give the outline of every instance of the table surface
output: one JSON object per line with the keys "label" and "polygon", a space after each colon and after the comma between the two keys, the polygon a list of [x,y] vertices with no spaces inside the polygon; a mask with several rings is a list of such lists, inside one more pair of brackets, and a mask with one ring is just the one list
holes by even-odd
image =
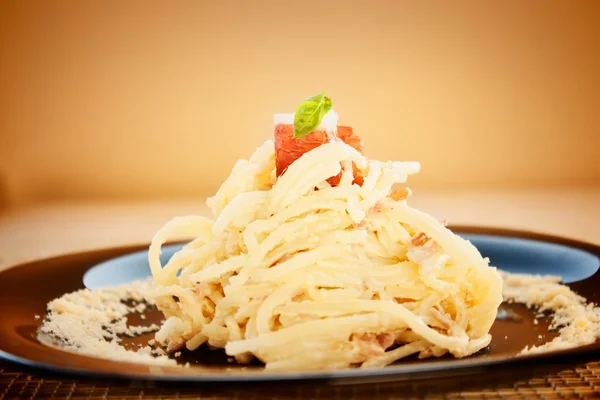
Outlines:
{"label": "table surface", "polygon": [[[0,270],[27,261],[76,251],[130,244],[147,243],[160,226],[174,216],[191,214],[210,215],[202,200],[170,200],[166,201],[117,201],[32,204],[0,212]],[[440,218],[446,218],[453,224],[513,228],[552,234],[600,244],[600,186],[595,187],[531,189],[429,191],[415,193],[409,203]],[[454,389],[443,385],[412,385],[410,390],[402,389],[402,393],[420,398],[426,395],[436,398],[508,398],[512,395],[523,398],[591,398],[600,392],[600,362],[593,362],[562,365],[551,371],[543,371],[528,377],[522,375],[492,383],[484,389],[468,382]],[[25,395],[31,398],[39,398],[38,393],[50,391],[57,398],[67,394],[62,389],[68,388],[71,397],[113,398],[163,398],[174,396],[209,398],[244,398],[249,397],[262,398],[254,388],[243,393],[227,391],[205,393],[158,388],[149,389],[144,385],[128,383],[91,382],[70,377],[50,377],[12,365],[0,364],[0,400]],[[389,386],[377,385],[346,393],[347,389],[306,392],[302,395],[292,391],[272,392],[280,398],[390,398],[399,396],[396,390],[388,391]]]}

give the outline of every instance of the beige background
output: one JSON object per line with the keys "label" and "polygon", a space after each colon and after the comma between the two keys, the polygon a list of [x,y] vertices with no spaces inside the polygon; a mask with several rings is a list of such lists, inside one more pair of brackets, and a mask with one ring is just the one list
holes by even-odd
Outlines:
{"label": "beige background", "polygon": [[600,1],[453,1],[236,1],[170,2],[144,1],[0,2],[0,203],[4,206],[51,200],[110,199],[200,196],[214,192],[237,158],[248,156],[256,146],[272,134],[271,114],[292,111],[299,99],[323,90],[330,94],[343,123],[354,126],[366,142],[369,156],[382,159],[418,159],[424,170],[414,181],[416,188],[433,189],[456,187],[493,188],[515,187],[588,186],[600,182]]}

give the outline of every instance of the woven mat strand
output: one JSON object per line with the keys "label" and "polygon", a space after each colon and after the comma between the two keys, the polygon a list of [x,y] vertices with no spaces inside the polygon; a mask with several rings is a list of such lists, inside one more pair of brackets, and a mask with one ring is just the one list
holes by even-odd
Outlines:
{"label": "woven mat strand", "polygon": [[600,361],[571,367],[559,366],[547,366],[524,370],[513,368],[509,371],[495,371],[484,376],[418,381],[334,386],[309,383],[291,385],[263,384],[250,386],[244,385],[232,385],[217,387],[210,385],[188,385],[123,381],[110,382],[87,379],[27,373],[12,365],[0,364],[0,400],[27,398],[35,400],[44,399],[167,399],[173,398],[210,400],[325,399],[359,400],[400,399],[536,399],[600,399]]}

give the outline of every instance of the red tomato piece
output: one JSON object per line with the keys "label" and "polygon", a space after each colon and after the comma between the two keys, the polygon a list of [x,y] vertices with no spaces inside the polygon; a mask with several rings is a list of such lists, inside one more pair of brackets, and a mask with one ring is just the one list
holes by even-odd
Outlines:
{"label": "red tomato piece", "polygon": [[[293,126],[290,124],[278,124],[275,128],[275,142],[276,162],[277,176],[280,176],[285,170],[291,164],[305,153],[325,143],[328,143],[335,139],[332,133],[324,131],[314,131],[306,136],[301,138],[293,139]],[[362,141],[359,136],[354,133],[351,127],[341,126],[337,126],[337,137],[358,151],[362,154],[364,151],[364,146]],[[363,178],[355,165],[353,165],[355,179],[354,182],[362,186]],[[341,174],[327,180],[333,186],[338,185],[341,178]]]}

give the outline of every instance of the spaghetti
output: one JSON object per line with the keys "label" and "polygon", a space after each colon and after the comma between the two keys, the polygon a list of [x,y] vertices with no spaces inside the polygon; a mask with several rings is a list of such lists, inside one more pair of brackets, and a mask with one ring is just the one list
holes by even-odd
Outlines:
{"label": "spaghetti", "polygon": [[[155,338],[172,351],[193,350],[204,344],[223,349],[241,363],[248,363],[255,357],[265,363],[267,369],[307,369],[384,366],[416,353],[421,358],[451,354],[456,357],[468,356],[487,346],[491,339],[489,332],[502,299],[502,281],[496,269],[489,266],[472,244],[456,235],[431,216],[409,206],[406,199],[410,192],[404,186],[408,176],[419,172],[419,163],[370,161],[352,147],[339,140],[333,140],[303,154],[277,178],[274,143],[268,140],[247,160],[239,160],[214,197],[207,200],[215,219],[193,216],[175,218],[158,231],[150,246],[149,262],[155,284],[152,296],[167,319]],[[163,267],[159,259],[162,243],[180,237],[194,238]],[[361,185],[353,183],[356,170],[365,178]],[[340,182],[333,187],[327,180],[341,174]]]}

